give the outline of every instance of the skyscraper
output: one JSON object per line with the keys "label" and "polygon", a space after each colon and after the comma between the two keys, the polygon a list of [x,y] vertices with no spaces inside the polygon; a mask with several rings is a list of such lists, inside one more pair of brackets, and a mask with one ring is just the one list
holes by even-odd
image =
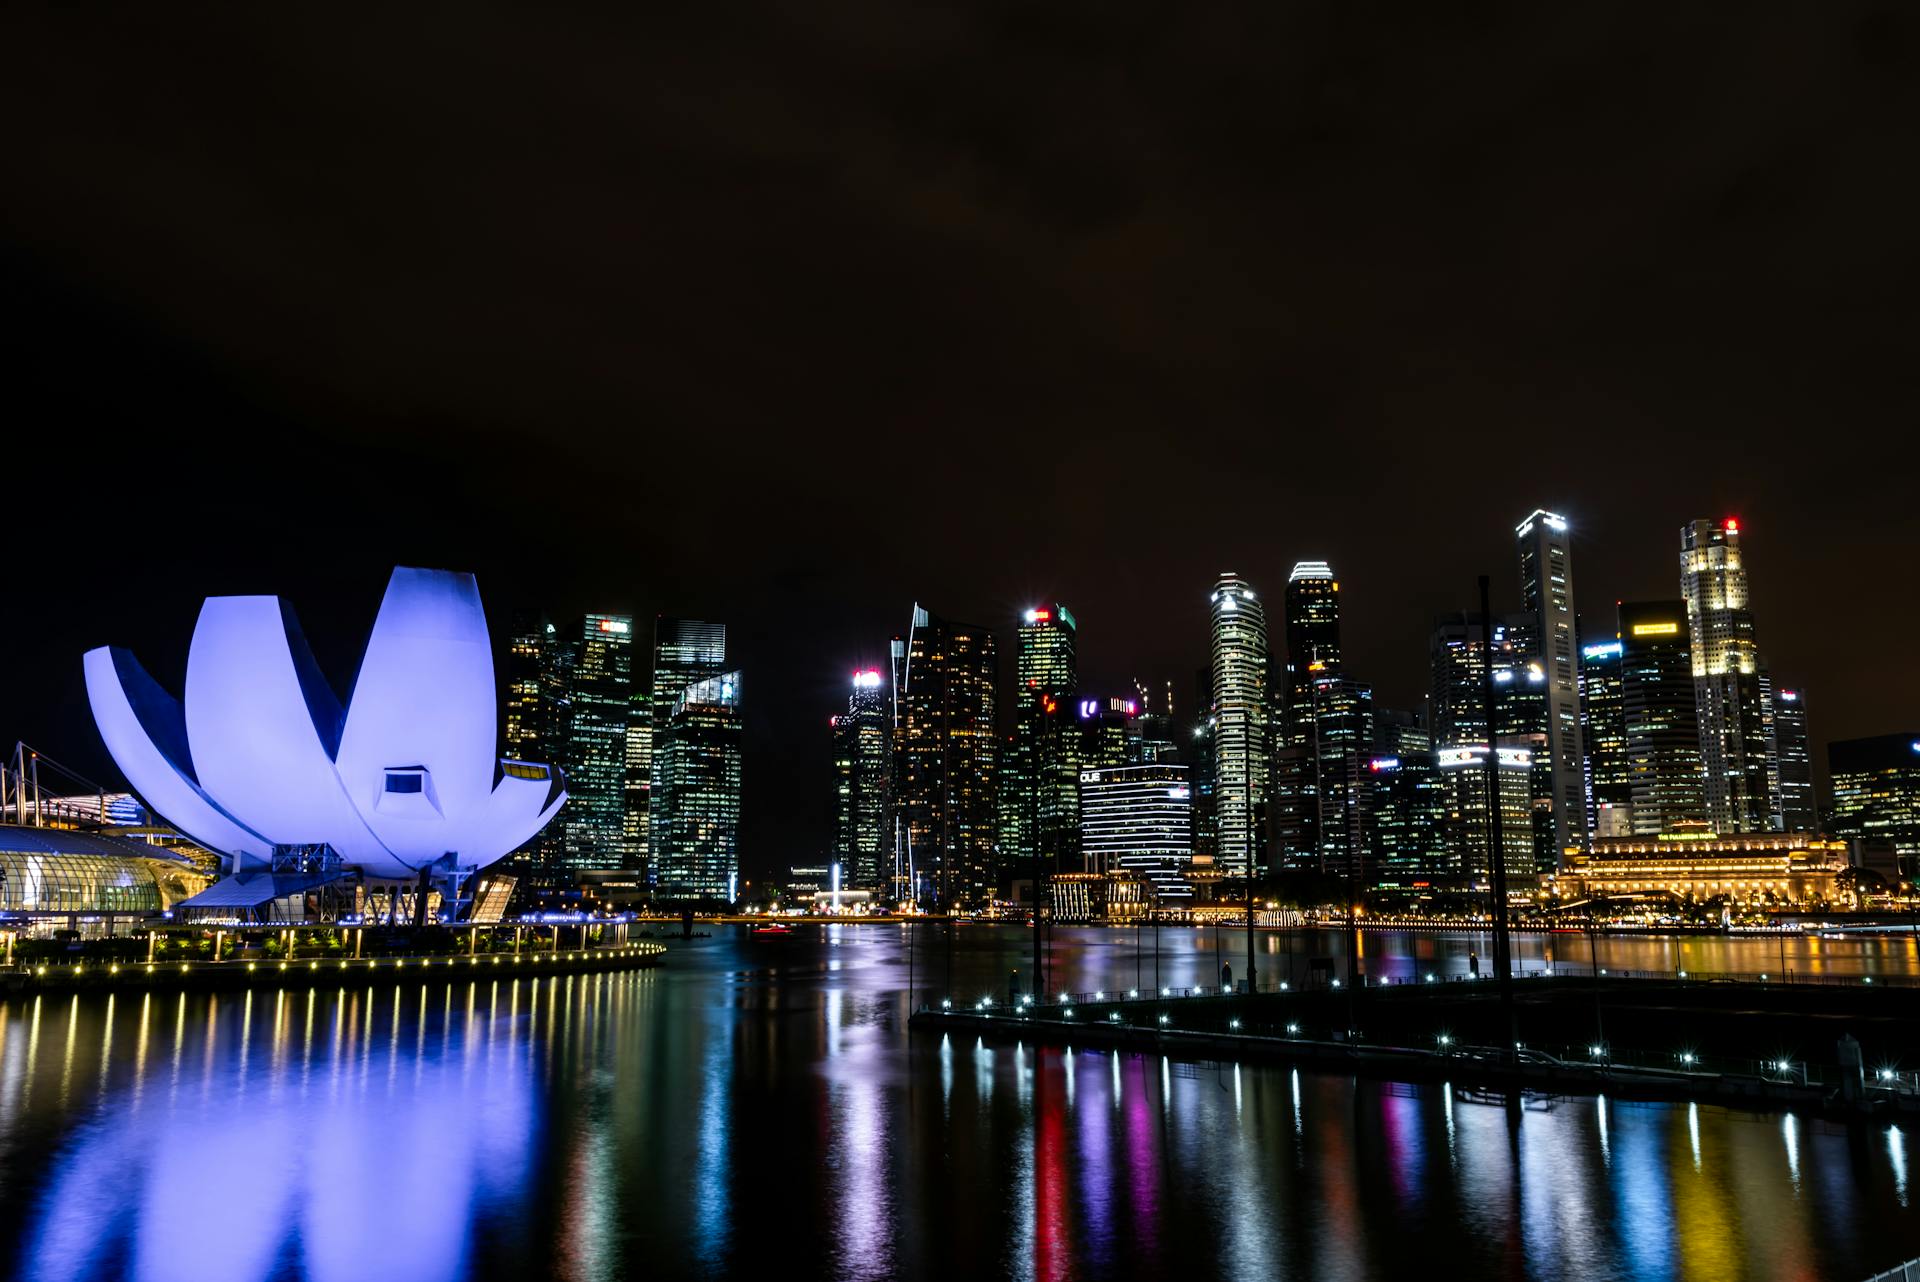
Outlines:
{"label": "skyscraper", "polygon": [[1459,875],[1462,869],[1450,860],[1446,840],[1448,782],[1439,775],[1429,733],[1411,713],[1383,710],[1377,713],[1373,754],[1366,763],[1366,816],[1370,861],[1370,883],[1409,887],[1420,881]]}
{"label": "skyscraper", "polygon": [[1339,630],[1339,585],[1326,561],[1297,562],[1290,574],[1284,601],[1287,648],[1284,694],[1271,773],[1275,832],[1279,858],[1288,868],[1338,872],[1363,852],[1367,764],[1372,755],[1372,688],[1344,677]]}
{"label": "skyscraper", "polygon": [[[506,691],[503,757],[516,761],[564,763],[569,727],[565,651],[557,629],[542,612],[521,610],[513,615],[504,675]],[[540,877],[549,876],[560,866],[563,847],[562,825],[552,823],[514,853],[514,868]]]}
{"label": "skyscraper", "polygon": [[1580,669],[1582,737],[1586,757],[1587,829],[1592,836],[1607,838],[1632,836],[1632,772],[1627,745],[1622,666],[1624,647],[1618,637],[1583,645]]}
{"label": "skyscraper", "polygon": [[1247,582],[1228,571],[1217,582],[1211,594],[1211,643],[1214,837],[1220,871],[1229,875],[1260,874],[1263,865],[1260,817],[1264,812],[1269,786],[1269,696],[1270,658],[1264,608]]}
{"label": "skyscraper", "polygon": [[684,685],[655,724],[650,825],[659,890],[672,898],[737,899],[739,862],[738,841],[742,767],[741,673],[729,671]]}
{"label": "skyscraper", "polygon": [[1079,769],[1076,735],[1062,731],[1069,719],[1063,713],[1077,689],[1077,622],[1067,607],[1054,603],[1028,609],[1018,630],[1013,734],[1006,759],[1000,762],[1000,855],[1014,862],[1016,876],[1037,851],[1048,859],[1051,871],[1075,871],[1078,828],[1077,792]]}
{"label": "skyscraper", "polygon": [[[1283,750],[1286,765],[1275,772],[1306,783],[1311,803],[1292,808],[1312,838],[1304,866],[1323,873],[1343,874],[1364,854],[1368,765],[1373,755],[1374,724],[1372,687],[1341,675],[1315,674],[1309,684],[1308,740]],[[1289,824],[1286,809],[1277,799],[1281,824]]]}
{"label": "skyscraper", "polygon": [[1707,830],[1706,788],[1701,769],[1701,739],[1696,712],[1691,640],[1684,601],[1621,604],[1620,608],[1621,693],[1632,810],[1632,833],[1636,836]]}
{"label": "skyscraper", "polygon": [[833,858],[842,865],[844,882],[849,888],[881,892],[886,890],[887,835],[886,830],[887,796],[891,771],[890,728],[882,675],[876,668],[855,672],[847,713],[831,718],[835,773]]}
{"label": "skyscraper", "polygon": [[995,861],[995,689],[997,666],[995,639],[989,630],[938,618],[916,604],[908,636],[893,639],[893,677],[896,723],[894,743],[894,857],[908,883],[904,896],[939,905],[985,904],[992,898],[998,872]]}
{"label": "skyscraper", "polygon": [[628,797],[626,783],[632,673],[632,617],[612,614],[587,614],[571,647],[572,652],[566,683],[569,709],[565,764],[570,798],[557,819],[561,832],[563,866],[568,873],[629,867],[625,813]]}
{"label": "skyscraper", "polygon": [[1190,777],[1194,863],[1196,869],[1214,870],[1218,857],[1217,820],[1214,779],[1214,720],[1211,710],[1211,678],[1206,668],[1195,672],[1195,707],[1198,711],[1194,723],[1183,732],[1182,750],[1184,759],[1191,764]]}
{"label": "skyscraper", "polygon": [[1311,682],[1315,676],[1336,676],[1343,672],[1339,620],[1339,584],[1326,561],[1303,561],[1292,566],[1284,598],[1286,653],[1284,696],[1285,743],[1294,744],[1311,740],[1309,722],[1313,705]]}
{"label": "skyscraper", "polygon": [[1553,827],[1552,846],[1556,853],[1581,843],[1586,837],[1586,806],[1579,698],[1579,669],[1568,521],[1556,514],[1538,508],[1516,527],[1523,607],[1532,618],[1536,650],[1543,672],[1547,780],[1550,788]]}
{"label": "skyscraper", "polygon": [[1691,638],[1691,667],[1695,686],[1701,762],[1705,777],[1707,816],[1715,830],[1724,833],[1765,831],[1773,825],[1772,779],[1777,773],[1770,757],[1770,712],[1765,695],[1764,667],[1757,648],[1737,519],[1697,520],[1682,528],[1681,583]]}
{"label": "skyscraper", "polygon": [[1139,706],[1137,700],[1112,696],[1103,699],[1083,696],[1074,701],[1077,723],[1076,759],[1084,770],[1109,768],[1127,764],[1133,752]]}
{"label": "skyscraper", "polygon": [[559,644],[558,631],[542,612],[521,610],[513,614],[504,673],[505,690],[503,748],[508,759],[538,761],[557,739],[557,721],[562,698],[559,666],[555,660]]}
{"label": "skyscraper", "polygon": [[1082,774],[1080,792],[1082,843],[1088,873],[1132,873],[1150,880],[1161,903],[1176,903],[1192,896],[1185,878],[1191,859],[1191,807],[1187,767],[1172,762],[1089,769]]}
{"label": "skyscraper", "polygon": [[629,849],[644,880],[650,885],[656,880],[657,870],[651,835],[651,807],[655,703],[649,675],[643,671],[635,674],[629,699],[626,768],[627,811],[625,824]]}
{"label": "skyscraper", "polygon": [[665,776],[655,761],[654,746],[687,686],[720,674],[726,666],[726,633],[725,624],[661,617],[655,619],[651,681],[634,683],[643,693],[634,710],[636,749],[630,756],[630,769],[636,781],[640,813],[635,835],[651,879],[658,881],[661,870],[652,831],[651,815]]}
{"label": "skyscraper", "polygon": [[[1445,832],[1449,867],[1476,880],[1490,874],[1486,755],[1485,741],[1439,748],[1434,755],[1446,808]],[[1533,820],[1533,770],[1531,749],[1501,746],[1495,749],[1499,830],[1498,843],[1506,874],[1511,879],[1530,878],[1553,869],[1540,866]]]}
{"label": "skyscraper", "polygon": [[1827,749],[1833,799],[1832,834],[1853,841],[1884,843],[1896,852],[1901,876],[1911,879],[1920,877],[1920,730],[1833,742]]}
{"label": "skyscraper", "polygon": [[[1447,836],[1449,859],[1463,874],[1482,875],[1488,871],[1487,848],[1490,813],[1486,796],[1485,763],[1488,750],[1495,750],[1498,775],[1500,839],[1508,872],[1517,877],[1552,871],[1556,861],[1550,765],[1539,757],[1546,750],[1545,670],[1537,655],[1536,617],[1526,614],[1493,621],[1490,659],[1483,617],[1478,611],[1450,613],[1437,619],[1430,641],[1433,741],[1437,766],[1448,803]],[[1490,726],[1487,699],[1489,662],[1495,702]]]}
{"label": "skyscraper", "polygon": [[[1531,833],[1534,869],[1545,874],[1558,868],[1564,848],[1557,844],[1552,768],[1550,759],[1546,671],[1537,653],[1530,623],[1507,629],[1508,643],[1495,652],[1493,673],[1497,744],[1502,748],[1524,750],[1529,769],[1527,830]],[[1581,821],[1575,828],[1584,828],[1584,794]]]}
{"label": "skyscraper", "polygon": [[1168,708],[1161,712],[1152,712],[1150,691],[1146,685],[1135,679],[1138,715],[1132,722],[1127,759],[1127,764],[1143,764],[1185,762],[1189,756],[1177,740],[1171,708],[1171,682],[1165,692]]}
{"label": "skyscraper", "polygon": [[[1437,619],[1430,637],[1431,731],[1435,747],[1486,741],[1487,730],[1482,616],[1476,611],[1446,613]],[[1506,647],[1506,626],[1496,621],[1493,642],[1496,651]]]}
{"label": "skyscraper", "polygon": [[1790,832],[1820,832],[1808,732],[1806,695],[1803,688],[1776,688],[1771,693],[1774,757],[1777,767],[1774,828]]}

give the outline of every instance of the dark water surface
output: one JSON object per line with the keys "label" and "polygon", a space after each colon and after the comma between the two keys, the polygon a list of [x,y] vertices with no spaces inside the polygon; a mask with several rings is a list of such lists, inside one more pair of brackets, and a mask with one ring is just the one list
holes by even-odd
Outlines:
{"label": "dark water surface", "polygon": [[[0,1272],[40,1279],[450,1279],[722,1276],[1052,1278],[1109,1276],[1856,1279],[1920,1252],[1908,1170],[1911,1128],[1577,1098],[1515,1114],[1452,1092],[1276,1068],[1237,1068],[906,1035],[908,959],[902,927],[823,928],[774,944],[722,927],[712,939],[675,944],[655,972],[244,994],[18,998],[0,1006]],[[1638,969],[1765,970],[1779,964],[1775,940],[1603,940],[1601,964]],[[1128,931],[1059,931],[1053,986],[1083,990],[1152,981]],[[1004,993],[1008,970],[1027,967],[1031,935],[1020,928],[966,927],[951,952],[956,996]],[[1795,942],[1794,969],[1856,975],[1915,970],[1911,938]],[[1464,967],[1467,937],[1370,934],[1365,951],[1384,970]],[[1163,932],[1162,983],[1218,982],[1212,931]],[[923,997],[945,986],[949,955],[940,933],[921,928],[913,971]],[[1266,937],[1263,976],[1335,943]],[[1218,947],[1240,970],[1245,937],[1224,931]]]}

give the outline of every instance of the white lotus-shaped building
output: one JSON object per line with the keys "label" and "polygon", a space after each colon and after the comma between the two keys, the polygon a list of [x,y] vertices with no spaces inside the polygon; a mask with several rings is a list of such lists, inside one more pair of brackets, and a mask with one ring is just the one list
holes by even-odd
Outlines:
{"label": "white lotus-shaped building", "polygon": [[503,760],[496,755],[496,691],[490,641],[476,581],[471,574],[403,567],[394,570],[345,706],[319,670],[290,607],[276,596],[211,597],[205,601],[193,634],[183,701],[172,698],[125,649],[103,646],[84,655],[91,707],[106,746],[135,791],[165,820],[209,848],[233,856],[235,870],[269,866],[277,852],[324,845],[368,878],[408,880],[429,869],[459,877],[493,862],[531,838],[554,816],[566,797],[559,773],[547,765]]}

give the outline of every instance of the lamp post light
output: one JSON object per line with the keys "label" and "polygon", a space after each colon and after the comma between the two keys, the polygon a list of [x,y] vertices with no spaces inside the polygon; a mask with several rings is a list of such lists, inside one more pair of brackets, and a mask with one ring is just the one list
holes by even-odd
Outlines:
{"label": "lamp post light", "polygon": [[1598,984],[1599,970],[1597,963],[1596,903],[1590,900],[1588,916],[1588,931],[1590,947],[1590,965],[1592,973],[1590,981],[1593,985],[1596,1027],[1596,1043],[1601,1045],[1605,1043],[1603,1023],[1601,991]]}

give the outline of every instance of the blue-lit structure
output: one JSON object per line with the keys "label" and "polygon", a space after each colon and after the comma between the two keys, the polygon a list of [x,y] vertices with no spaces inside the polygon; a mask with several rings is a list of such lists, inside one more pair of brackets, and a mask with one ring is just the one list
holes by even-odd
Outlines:
{"label": "blue-lit structure", "polygon": [[[468,573],[396,567],[344,706],[318,667],[288,603],[273,595],[207,598],[192,639],[183,701],[174,699],[124,649],[103,646],[84,655],[88,694],[104,743],[135,791],[169,823],[232,860],[233,878],[272,892],[272,873],[309,878],[341,872],[389,882],[438,879],[450,901],[464,878],[525,843],[553,818],[565,799],[564,779],[549,765],[500,759],[496,752],[496,691],[491,648],[476,580]],[[232,901],[236,887],[223,882],[206,893]]]}

